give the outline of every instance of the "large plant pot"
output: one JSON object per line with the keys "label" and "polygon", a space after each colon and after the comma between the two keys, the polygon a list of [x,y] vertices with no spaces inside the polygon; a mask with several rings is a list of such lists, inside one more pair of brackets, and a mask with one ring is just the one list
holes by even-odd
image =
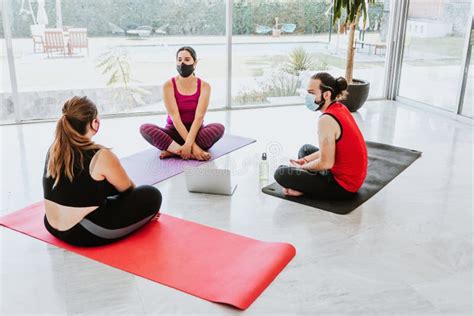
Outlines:
{"label": "large plant pot", "polygon": [[273,28],[272,31],[272,36],[275,37],[280,37],[281,35],[281,31],[282,30],[278,29]]}
{"label": "large plant pot", "polygon": [[357,79],[353,79],[353,83],[348,85],[347,91],[348,93],[346,99],[340,101],[352,112],[354,112],[361,108],[366,101],[368,97],[370,85],[368,81]]}

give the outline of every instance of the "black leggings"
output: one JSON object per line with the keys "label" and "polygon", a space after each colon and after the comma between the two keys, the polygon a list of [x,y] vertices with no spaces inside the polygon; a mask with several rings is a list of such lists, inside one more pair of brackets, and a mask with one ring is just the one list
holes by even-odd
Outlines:
{"label": "black leggings", "polygon": [[142,227],[151,220],[158,214],[161,204],[162,199],[160,191],[157,188],[147,185],[137,187],[126,192],[115,196],[107,197],[105,204],[87,215],[77,224],[68,230],[64,231],[55,230],[48,222],[46,216],[44,218],[44,224],[48,231],[54,236],[61,240],[73,245],[85,247],[105,245],[111,243],[127,236]]}
{"label": "black leggings", "polygon": [[[344,200],[353,198],[357,194],[349,191],[340,186],[329,171],[310,171],[299,168],[281,165],[275,172],[274,178],[282,187],[292,189],[313,197],[323,199],[340,200]],[[319,150],[316,146],[306,144],[299,150],[298,157],[300,159]]]}

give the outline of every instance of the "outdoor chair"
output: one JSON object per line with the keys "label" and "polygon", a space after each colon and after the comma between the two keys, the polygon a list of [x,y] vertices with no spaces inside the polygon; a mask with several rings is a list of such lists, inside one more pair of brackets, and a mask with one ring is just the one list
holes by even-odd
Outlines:
{"label": "outdoor chair", "polygon": [[165,24],[155,29],[155,34],[166,35],[167,33],[167,31],[166,31],[169,26],[169,24]]}
{"label": "outdoor chair", "polygon": [[71,56],[74,52],[74,49],[77,49],[82,50],[82,48],[86,48],[87,50],[87,54],[89,57],[88,37],[86,28],[72,28],[70,29],[69,30],[69,38],[68,43],[69,53]]}
{"label": "outdoor chair", "polygon": [[140,39],[150,37],[152,31],[152,27],[148,26],[140,26],[135,29],[127,30],[127,35],[135,36]]}
{"label": "outdoor chair", "polygon": [[272,28],[267,26],[262,25],[258,25],[257,23],[255,31],[258,34],[267,34],[271,32],[272,30]]}
{"label": "outdoor chair", "polygon": [[122,29],[122,28],[115,24],[110,22],[108,22],[109,29],[111,33],[115,35],[115,34],[119,34],[123,35],[125,34],[125,30]]}
{"label": "outdoor chair", "polygon": [[[37,53],[37,51],[43,51],[44,53],[44,36],[45,26],[43,25],[36,24],[34,25],[30,25],[31,34],[33,42],[34,48],[34,53]],[[41,48],[37,49],[38,45]]]}
{"label": "outdoor chair", "polygon": [[288,33],[286,34],[293,33],[296,29],[296,24],[289,23],[285,23],[284,25],[283,23],[281,29],[282,33]]}
{"label": "outdoor chair", "polygon": [[61,29],[45,29],[44,36],[45,34],[44,41],[44,48],[47,53],[49,58],[51,56],[53,52],[63,52],[64,56],[66,56],[67,43],[66,42],[64,36],[63,30]]}

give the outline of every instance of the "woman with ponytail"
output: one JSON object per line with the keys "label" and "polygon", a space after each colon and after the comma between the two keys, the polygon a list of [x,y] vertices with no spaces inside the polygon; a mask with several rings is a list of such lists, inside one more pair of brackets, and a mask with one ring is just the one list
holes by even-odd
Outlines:
{"label": "woman with ponytail", "polygon": [[46,156],[43,178],[44,199],[46,212],[44,222],[46,229],[54,236],[70,244],[78,246],[97,246],[111,243],[128,235],[158,216],[161,203],[161,195],[158,189],[152,186],[135,187],[120,163],[119,159],[108,149],[92,141],[92,137],[99,131],[100,121],[95,104],[86,97],[73,97],[65,102],[61,116],[57,123],[54,140]]}
{"label": "woman with ponytail", "polygon": [[290,160],[291,166],[280,166],[275,173],[274,178],[284,189],[285,194],[291,196],[309,195],[316,198],[341,200],[353,198],[363,183],[367,174],[367,148],[362,134],[349,110],[343,104],[337,101],[346,94],[347,82],[343,77],[335,78],[327,73],[316,73],[311,79],[309,84],[305,103],[307,108],[312,111],[321,111],[322,113],[318,121],[318,135],[320,148],[312,145],[304,145],[299,151],[297,160]]}

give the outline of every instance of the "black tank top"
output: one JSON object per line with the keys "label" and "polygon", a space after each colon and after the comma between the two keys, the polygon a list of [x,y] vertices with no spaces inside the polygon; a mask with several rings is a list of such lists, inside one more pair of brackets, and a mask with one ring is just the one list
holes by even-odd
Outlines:
{"label": "black tank top", "polygon": [[84,162],[84,167],[83,169],[78,166],[74,166],[74,177],[72,182],[68,179],[66,175],[62,175],[57,185],[53,188],[55,180],[51,176],[47,177],[47,167],[49,156],[49,149],[46,158],[43,176],[43,184],[44,198],[64,206],[77,207],[81,207],[100,206],[104,205],[107,196],[118,194],[118,191],[106,180],[99,181],[95,180],[91,177],[89,169],[90,163],[95,154],[99,150],[91,150],[83,152]]}

